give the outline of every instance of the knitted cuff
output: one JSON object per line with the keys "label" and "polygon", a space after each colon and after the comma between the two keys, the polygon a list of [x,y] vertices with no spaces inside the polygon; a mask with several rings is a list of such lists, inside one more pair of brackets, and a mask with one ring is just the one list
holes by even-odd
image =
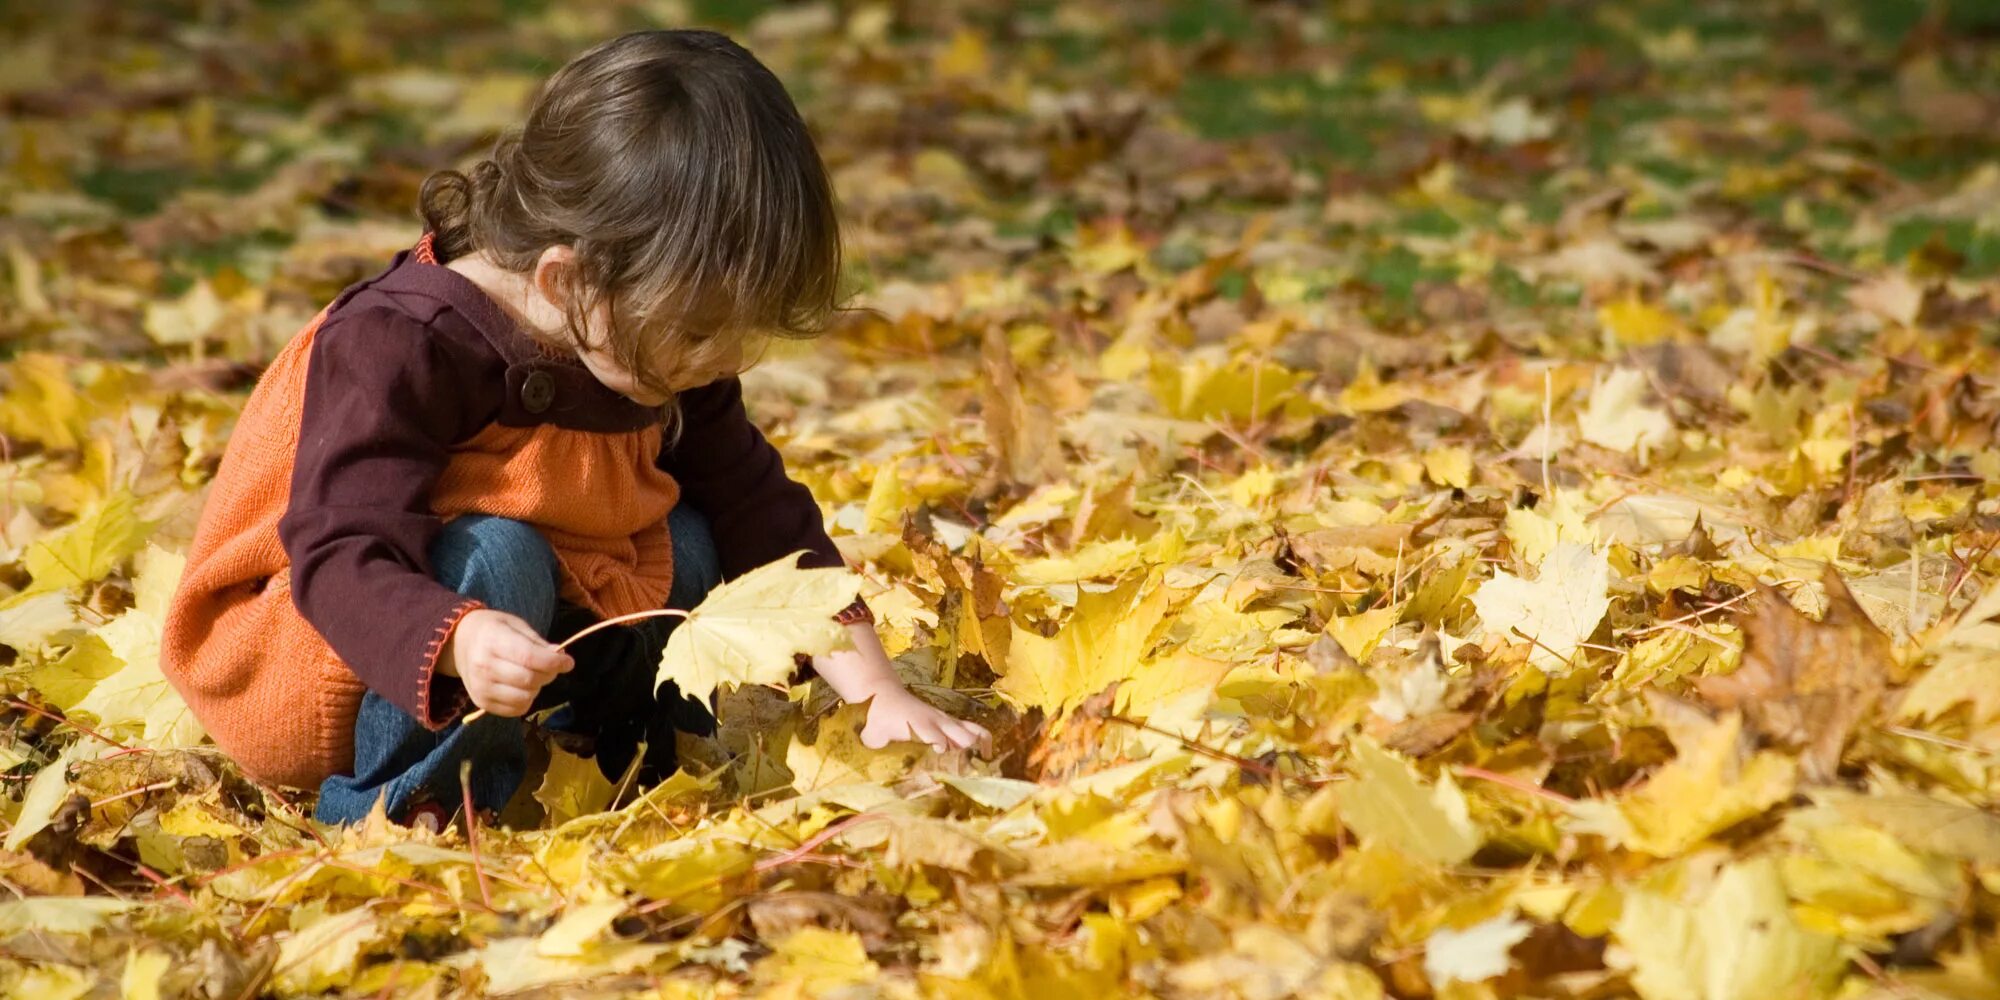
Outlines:
{"label": "knitted cuff", "polygon": [[862,622],[874,623],[876,620],[872,612],[863,600],[857,597],[855,601],[834,615],[834,620],[843,625],[849,625]]}
{"label": "knitted cuff", "polygon": [[[482,601],[468,599],[455,607],[445,621],[439,625],[425,651],[418,678],[417,705],[423,714],[418,717],[424,727],[433,732],[441,730],[456,721],[470,703],[469,695],[462,687],[451,685],[455,690],[437,691],[433,686],[443,648],[460,621],[471,611],[485,608]],[[445,704],[438,704],[433,692],[444,696]]]}

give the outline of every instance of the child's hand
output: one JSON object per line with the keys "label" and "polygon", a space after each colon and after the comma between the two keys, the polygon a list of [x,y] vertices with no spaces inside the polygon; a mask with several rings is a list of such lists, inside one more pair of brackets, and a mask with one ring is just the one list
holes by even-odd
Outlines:
{"label": "child's hand", "polygon": [[870,623],[860,622],[847,626],[856,647],[815,658],[817,673],[848,703],[869,702],[868,717],[861,736],[865,746],[878,750],[894,740],[921,740],[938,751],[977,746],[982,753],[991,753],[991,735],[982,727],[940,711],[909,692],[903,685]]}
{"label": "child's hand", "polygon": [[930,705],[900,686],[879,689],[870,701],[866,723],[861,734],[863,744],[872,749],[879,749],[894,741],[909,739],[924,742],[937,752],[958,748],[976,747],[983,755],[991,752],[991,737],[987,730],[972,722],[957,719]]}
{"label": "child's hand", "polygon": [[516,717],[527,714],[542,687],[574,666],[573,658],[540,636],[532,626],[517,616],[493,609],[475,609],[459,620],[437,662],[437,671],[460,678],[477,708],[494,715]]}

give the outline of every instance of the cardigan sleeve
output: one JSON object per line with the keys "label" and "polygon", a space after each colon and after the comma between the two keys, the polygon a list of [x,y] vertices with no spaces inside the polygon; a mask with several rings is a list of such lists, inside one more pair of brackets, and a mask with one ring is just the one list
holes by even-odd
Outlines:
{"label": "cardigan sleeve", "polygon": [[[709,519],[725,580],[802,549],[806,553],[799,562],[802,567],[838,567],[845,563],[825,529],[819,508],[808,488],[786,476],[781,456],[746,414],[739,380],[731,377],[682,394],[680,400],[682,425],[677,445],[662,452],[658,464],[679,482],[683,498]],[[835,617],[844,624],[875,621],[864,601],[859,598]],[[817,676],[809,659],[799,663],[802,680]]]}
{"label": "cardigan sleeve", "polygon": [[436,675],[437,659],[459,619],[483,605],[432,579],[428,551],[442,523],[429,509],[430,494],[447,460],[450,445],[484,423],[477,394],[479,358],[471,348],[395,309],[374,306],[332,319],[318,331],[310,352],[289,505],[278,530],[290,561],[292,598],[298,610],[364,684],[435,731],[459,716],[469,699],[457,679]]}
{"label": "cardigan sleeve", "polygon": [[731,578],[799,550],[805,550],[802,567],[835,567],[845,563],[825,530],[819,507],[807,488],[786,475],[781,456],[746,415],[739,379],[728,378],[682,394],[679,399],[682,424],[677,444],[663,451],[657,464],[680,484],[683,499],[705,515],[711,525],[724,578]]}

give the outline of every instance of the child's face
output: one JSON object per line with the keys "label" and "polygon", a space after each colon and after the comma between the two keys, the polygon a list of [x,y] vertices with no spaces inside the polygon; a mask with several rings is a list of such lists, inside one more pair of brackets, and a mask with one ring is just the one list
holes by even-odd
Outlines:
{"label": "child's face", "polygon": [[[682,393],[737,374],[741,371],[745,352],[740,341],[733,341],[725,347],[719,356],[695,364],[680,356],[671,343],[662,344],[648,360],[652,370],[666,373],[666,381],[674,393]],[[601,383],[643,406],[654,407],[665,404],[667,397],[644,387],[636,376],[603,347],[587,348],[578,346],[577,356]],[[608,344],[609,315],[607,309],[601,306],[589,316],[584,342],[597,345]]]}
{"label": "child's face", "polygon": [[[611,322],[609,304],[601,302],[586,315],[582,336],[572,341],[578,357],[603,385],[646,407],[663,406],[668,397],[647,388],[609,350]],[[746,354],[740,338],[733,338],[718,351],[706,351],[699,358],[684,356],[677,343],[680,338],[662,338],[653,355],[642,362],[652,371],[665,373],[668,386],[676,395],[740,373]],[[571,264],[571,248],[557,245],[546,249],[531,279],[535,293],[529,319],[550,335],[565,330],[568,322],[561,305],[561,283],[556,271]]]}

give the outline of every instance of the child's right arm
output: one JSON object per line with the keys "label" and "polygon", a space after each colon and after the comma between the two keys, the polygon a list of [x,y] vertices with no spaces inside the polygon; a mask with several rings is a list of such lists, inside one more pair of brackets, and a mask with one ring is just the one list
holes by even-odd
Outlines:
{"label": "child's right arm", "polygon": [[[278,530],[291,564],[291,595],[300,613],[365,684],[434,730],[462,715],[467,699],[497,714],[518,715],[519,692],[538,687],[569,663],[525,622],[466,597],[433,579],[428,553],[442,523],[430,508],[431,494],[453,445],[491,421],[501,405],[504,386],[504,363],[484,346],[475,330],[446,321],[427,325],[393,308],[367,307],[338,312],[318,331],[311,349],[290,499]],[[461,681],[435,682],[439,674]]]}

